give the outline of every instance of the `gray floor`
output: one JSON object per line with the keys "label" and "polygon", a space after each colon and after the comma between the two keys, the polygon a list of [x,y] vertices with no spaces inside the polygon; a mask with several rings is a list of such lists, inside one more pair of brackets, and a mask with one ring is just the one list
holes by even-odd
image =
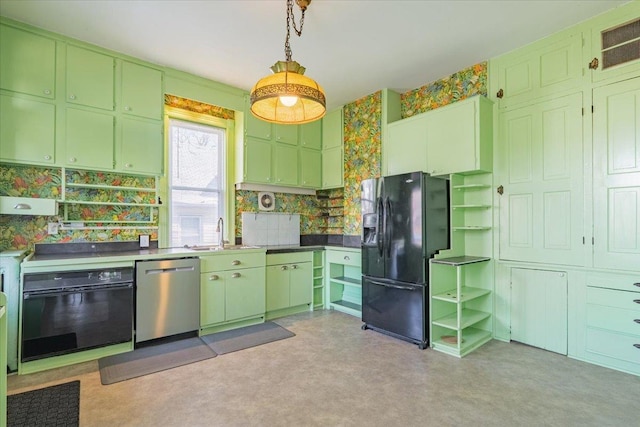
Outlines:
{"label": "gray floor", "polygon": [[492,341],[461,360],[432,350],[419,351],[417,346],[371,331],[361,331],[359,319],[341,313],[321,311],[278,319],[278,323],[294,332],[297,336],[170,370],[106,386],[101,385],[96,361],[41,373],[9,377],[9,394],[77,379],[81,381],[81,426],[394,426],[532,426],[640,426],[640,378],[520,344]]}

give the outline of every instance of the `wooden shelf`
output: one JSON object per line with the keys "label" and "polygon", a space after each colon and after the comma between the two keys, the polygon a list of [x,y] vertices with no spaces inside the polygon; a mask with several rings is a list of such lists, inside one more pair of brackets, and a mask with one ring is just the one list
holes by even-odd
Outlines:
{"label": "wooden shelf", "polygon": [[476,190],[490,188],[491,186],[487,184],[459,184],[461,185],[456,185],[452,186],[453,189],[458,190]]}
{"label": "wooden shelf", "polygon": [[469,204],[465,205],[451,205],[452,209],[488,209],[492,207],[490,205],[472,204]]}
{"label": "wooden shelf", "polygon": [[104,185],[96,184],[92,184],[70,183],[72,182],[64,184],[67,187],[74,188],[97,189],[115,190],[124,191],[150,192],[156,192],[156,188],[137,187],[115,186]]}
{"label": "wooden shelf", "polygon": [[491,259],[488,257],[463,256],[458,256],[460,257],[455,257],[434,259],[431,261],[432,263],[449,265],[452,266],[459,266],[471,264],[481,262],[485,262]]}
{"label": "wooden shelf", "polygon": [[489,317],[492,314],[484,312],[470,309],[462,309],[461,314],[461,324],[457,325],[457,313],[445,316],[438,319],[434,319],[432,323],[435,325],[450,329],[456,331],[462,330],[479,322]]}
{"label": "wooden shelf", "polygon": [[457,290],[454,288],[449,291],[432,296],[432,298],[442,301],[453,303],[460,303],[475,299],[491,293],[491,291],[487,289],[478,288],[470,287],[462,287],[460,290],[461,297],[458,301],[457,294]]}
{"label": "wooden shelf", "polygon": [[491,332],[474,328],[467,328],[461,333],[462,337],[462,341],[460,345],[443,341],[440,337],[432,337],[432,347],[437,350],[459,357],[464,356],[492,339]]}
{"label": "wooden shelf", "polygon": [[339,301],[334,301],[329,303],[329,307],[334,309],[340,311],[359,317],[361,316],[361,305],[347,301],[341,300],[337,300]]}
{"label": "wooden shelf", "polygon": [[476,231],[489,230],[493,227],[487,226],[456,226],[452,227],[453,232],[454,231]]}
{"label": "wooden shelf", "polygon": [[341,276],[337,277],[330,277],[329,280],[335,282],[345,285],[350,286],[356,286],[361,287],[361,279],[356,279],[349,277],[344,276]]}

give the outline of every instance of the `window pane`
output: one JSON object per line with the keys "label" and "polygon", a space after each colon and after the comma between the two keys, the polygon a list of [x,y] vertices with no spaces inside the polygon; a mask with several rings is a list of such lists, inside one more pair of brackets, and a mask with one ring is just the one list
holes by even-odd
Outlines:
{"label": "window pane", "polygon": [[217,220],[221,215],[219,200],[221,194],[217,192],[213,193],[197,191],[179,190],[172,190],[172,215],[171,219],[172,227],[171,231],[172,237],[172,246],[196,245],[207,244],[213,244],[218,242],[218,232],[216,232]]}

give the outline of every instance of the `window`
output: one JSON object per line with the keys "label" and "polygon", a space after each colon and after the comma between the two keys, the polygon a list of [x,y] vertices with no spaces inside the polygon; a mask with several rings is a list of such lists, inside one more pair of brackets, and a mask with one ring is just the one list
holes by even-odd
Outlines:
{"label": "window", "polygon": [[169,231],[169,243],[171,247],[190,245],[216,244],[219,240],[219,234],[216,230],[218,217],[224,217],[226,196],[225,191],[225,166],[226,128],[174,119],[169,119],[169,164],[168,183],[170,204],[168,221]]}

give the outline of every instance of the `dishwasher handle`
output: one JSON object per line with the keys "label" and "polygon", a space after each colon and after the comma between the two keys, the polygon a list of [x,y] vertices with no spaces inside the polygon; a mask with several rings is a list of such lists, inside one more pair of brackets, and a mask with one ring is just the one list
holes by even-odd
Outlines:
{"label": "dishwasher handle", "polygon": [[188,266],[184,267],[172,267],[168,268],[152,269],[145,270],[144,273],[148,275],[158,274],[171,273],[179,272],[194,271],[194,266]]}

